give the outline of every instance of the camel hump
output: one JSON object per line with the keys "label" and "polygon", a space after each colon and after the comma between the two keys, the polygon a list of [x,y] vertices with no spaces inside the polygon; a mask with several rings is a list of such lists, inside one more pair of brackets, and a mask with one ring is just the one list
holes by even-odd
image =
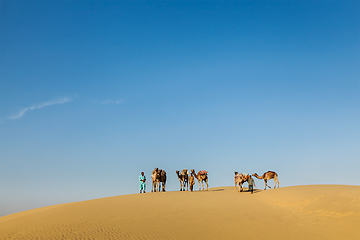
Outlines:
{"label": "camel hump", "polygon": [[279,175],[274,171],[268,171],[267,173],[275,175]]}
{"label": "camel hump", "polygon": [[198,176],[199,174],[202,175],[206,175],[208,172],[206,170],[202,170],[198,172]]}

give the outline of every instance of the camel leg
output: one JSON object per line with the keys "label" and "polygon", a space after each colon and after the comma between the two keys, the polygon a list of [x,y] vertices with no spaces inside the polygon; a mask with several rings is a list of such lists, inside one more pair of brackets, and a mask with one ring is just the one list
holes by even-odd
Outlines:
{"label": "camel leg", "polygon": [[277,183],[278,185],[278,189],[279,187],[279,181],[277,177],[273,179],[275,180],[275,185],[274,189],[276,186]]}
{"label": "camel leg", "polygon": [[201,185],[200,180],[198,180],[199,186],[199,191],[201,191]]}
{"label": "camel leg", "polygon": [[268,185],[267,184],[267,180],[263,180],[265,181],[265,189],[266,191],[266,186],[269,187],[270,190],[272,188]]}
{"label": "camel leg", "polygon": [[207,189],[205,190],[208,190],[208,179],[206,179],[206,183]]}

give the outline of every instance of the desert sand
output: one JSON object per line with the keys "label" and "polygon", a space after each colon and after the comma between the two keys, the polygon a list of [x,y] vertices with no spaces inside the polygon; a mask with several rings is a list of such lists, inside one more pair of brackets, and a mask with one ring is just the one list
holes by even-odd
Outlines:
{"label": "desert sand", "polygon": [[172,191],[168,192],[125,195],[64,204],[35,209],[5,216],[0,218],[0,239],[250,239],[284,239],[289,240],[302,239],[345,239],[350,240],[360,239],[360,186],[336,185],[305,185],[266,190],[256,190],[253,195],[249,192],[240,193],[233,187],[223,187],[211,188],[207,191],[181,192]]}

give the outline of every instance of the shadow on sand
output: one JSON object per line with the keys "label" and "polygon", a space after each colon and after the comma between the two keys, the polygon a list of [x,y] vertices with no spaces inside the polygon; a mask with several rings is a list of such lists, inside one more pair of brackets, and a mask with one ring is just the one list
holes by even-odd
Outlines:
{"label": "shadow on sand", "polygon": [[[255,194],[263,191],[259,189],[254,189],[253,192]],[[248,190],[248,192],[249,192],[249,191]]]}
{"label": "shadow on sand", "polygon": [[[253,194],[259,193],[263,191],[264,190],[258,189],[254,189],[253,192]],[[244,188],[243,192],[238,192],[241,193],[250,193],[251,195],[251,193],[248,188]],[[236,191],[238,191],[237,188]]]}
{"label": "shadow on sand", "polygon": [[210,191],[224,191],[226,189],[222,188],[219,188],[221,189],[217,189],[209,190]]}

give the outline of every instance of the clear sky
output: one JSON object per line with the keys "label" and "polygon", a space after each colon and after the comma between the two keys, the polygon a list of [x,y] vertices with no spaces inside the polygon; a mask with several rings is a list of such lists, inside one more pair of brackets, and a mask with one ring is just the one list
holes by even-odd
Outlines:
{"label": "clear sky", "polygon": [[[233,185],[233,171],[261,174],[271,169],[279,173],[280,187],[307,184],[360,184],[360,1],[354,1],[86,1],[0,1],[0,122],[0,216],[43,206],[138,192],[138,176],[144,170],[150,190],[150,173],[156,166],[168,172],[168,191],[178,190],[179,186],[175,172],[184,168],[209,171],[209,187]],[[257,187],[264,188],[263,180],[256,180]]]}

